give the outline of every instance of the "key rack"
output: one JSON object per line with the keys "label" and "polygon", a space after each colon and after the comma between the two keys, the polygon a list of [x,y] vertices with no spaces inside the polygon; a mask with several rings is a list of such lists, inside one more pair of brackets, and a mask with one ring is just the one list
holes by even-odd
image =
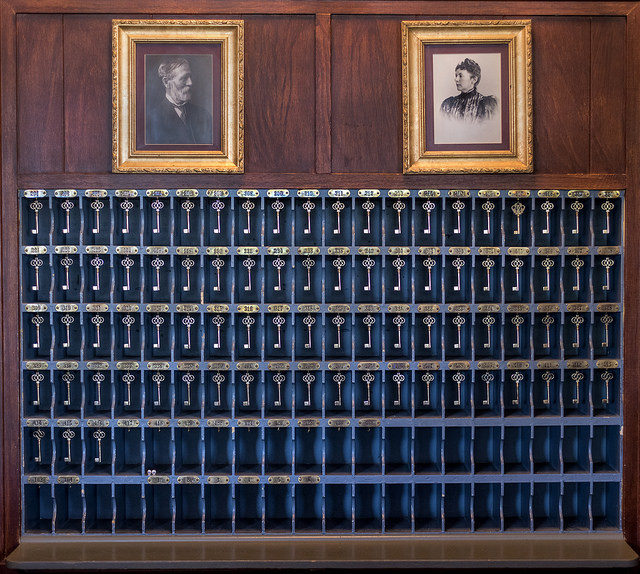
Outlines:
{"label": "key rack", "polygon": [[298,534],[554,531],[621,531],[622,392],[623,192],[589,190],[517,190],[237,189],[60,190],[21,190],[22,450],[23,534]]}

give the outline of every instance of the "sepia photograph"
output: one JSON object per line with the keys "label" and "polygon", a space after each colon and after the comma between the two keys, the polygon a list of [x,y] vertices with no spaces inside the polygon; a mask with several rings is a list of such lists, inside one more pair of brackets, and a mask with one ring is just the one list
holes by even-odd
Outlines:
{"label": "sepia photograph", "polygon": [[[214,96],[213,78],[220,69],[214,70],[212,55],[194,54],[183,55],[177,54],[165,54],[157,55],[149,54],[144,57],[145,78],[144,125],[144,143],[148,145],[208,145],[220,149],[220,124],[219,120],[220,100],[220,83],[218,80]],[[216,129],[214,135],[213,112],[216,108]]]}
{"label": "sepia photograph", "polygon": [[498,144],[502,142],[501,93],[501,53],[476,53],[456,54],[433,54],[432,63],[433,87],[433,144]]}
{"label": "sepia photograph", "polygon": [[526,172],[533,170],[532,137],[532,105],[530,21],[505,21],[496,22],[474,21],[431,21],[403,22],[403,135],[404,139],[403,172],[408,173]]}
{"label": "sepia photograph", "polygon": [[113,27],[113,168],[114,172],[215,173],[236,173],[244,171],[243,109],[244,93],[242,56],[244,42],[242,21],[188,20],[167,21],[147,20],[113,20]]}

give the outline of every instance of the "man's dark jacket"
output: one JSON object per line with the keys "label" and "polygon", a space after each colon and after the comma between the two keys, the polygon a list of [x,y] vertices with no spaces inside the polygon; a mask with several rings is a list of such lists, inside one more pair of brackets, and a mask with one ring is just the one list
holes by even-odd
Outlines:
{"label": "man's dark jacket", "polygon": [[152,108],[146,119],[146,144],[213,144],[212,123],[212,116],[204,109],[188,102],[183,106],[186,116],[184,120],[179,117],[173,105],[164,97],[159,106]]}

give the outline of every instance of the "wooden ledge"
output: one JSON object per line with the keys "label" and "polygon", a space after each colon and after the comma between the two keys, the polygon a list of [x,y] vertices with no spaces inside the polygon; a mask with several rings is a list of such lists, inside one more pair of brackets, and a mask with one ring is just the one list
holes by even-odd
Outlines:
{"label": "wooden ledge", "polygon": [[547,535],[472,535],[394,536],[293,537],[288,536],[235,538],[209,537],[113,536],[94,538],[90,536],[24,537],[17,549],[7,557],[6,564],[9,568],[20,570],[140,569],[151,570],[238,568],[389,568],[463,568],[467,567],[496,568],[538,567],[542,568],[615,567],[625,568],[638,566],[638,555],[626,544],[621,535]]}

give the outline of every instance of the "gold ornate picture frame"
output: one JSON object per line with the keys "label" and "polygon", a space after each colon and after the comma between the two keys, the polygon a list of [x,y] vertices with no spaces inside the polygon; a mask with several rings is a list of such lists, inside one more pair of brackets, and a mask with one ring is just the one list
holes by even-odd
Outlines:
{"label": "gold ornate picture frame", "polygon": [[533,171],[531,20],[501,20],[497,21],[402,21],[403,143],[403,173],[529,172]]}
{"label": "gold ornate picture frame", "polygon": [[244,28],[241,20],[112,20],[112,71],[113,125],[112,158],[114,172],[200,173],[240,173],[244,172],[243,99]]}

